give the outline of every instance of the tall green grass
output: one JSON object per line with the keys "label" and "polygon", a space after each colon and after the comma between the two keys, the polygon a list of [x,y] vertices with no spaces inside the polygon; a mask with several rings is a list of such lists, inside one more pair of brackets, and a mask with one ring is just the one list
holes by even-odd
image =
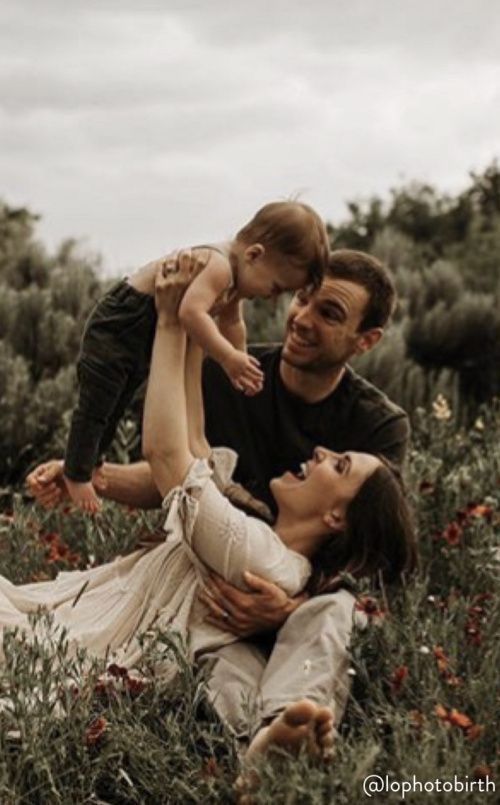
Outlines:
{"label": "tall green grass", "polygon": [[[316,765],[305,756],[293,760],[284,755],[263,765],[256,803],[353,803],[364,800],[362,785],[365,776],[375,773],[396,782],[416,778],[422,782],[457,778],[469,782],[489,776],[498,786],[500,715],[500,609],[498,601],[499,564],[495,560],[500,520],[500,412],[497,405],[485,410],[468,433],[458,430],[443,404],[429,413],[420,411],[406,475],[418,522],[421,560],[418,574],[398,591],[376,593],[361,584],[358,605],[368,612],[369,628],[355,634],[352,647],[352,694],[331,763]],[[72,656],[65,636],[52,631],[52,643],[40,639],[27,643],[17,632],[5,634],[6,661],[0,668],[0,804],[21,803],[156,803],[222,803],[234,801],[232,786],[238,772],[237,747],[206,701],[204,676],[185,661],[183,648],[173,635],[158,633],[151,638],[141,680],[130,679],[113,666],[103,678],[104,668],[81,653]],[[65,509],[48,514],[18,495],[0,519],[0,558],[2,574],[17,582],[53,577],[59,571],[101,562],[131,548],[144,532],[155,529],[159,513],[145,514],[106,504],[103,515],[93,521]],[[406,794],[404,802],[497,802],[498,792]],[[181,670],[175,683],[164,689],[154,678],[154,658],[174,654]],[[402,801],[397,794],[374,795],[371,802]],[[50,634],[50,617],[41,614],[40,630]]]}

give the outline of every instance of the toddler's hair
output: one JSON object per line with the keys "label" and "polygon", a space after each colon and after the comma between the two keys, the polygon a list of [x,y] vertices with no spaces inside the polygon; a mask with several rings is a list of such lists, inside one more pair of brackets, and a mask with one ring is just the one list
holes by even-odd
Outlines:
{"label": "toddler's hair", "polygon": [[236,235],[236,239],[246,245],[259,242],[273,255],[285,258],[293,268],[307,270],[307,283],[319,288],[328,262],[329,252],[329,243],[325,225],[319,215],[309,205],[296,201],[272,202],[261,208],[254,216]]}

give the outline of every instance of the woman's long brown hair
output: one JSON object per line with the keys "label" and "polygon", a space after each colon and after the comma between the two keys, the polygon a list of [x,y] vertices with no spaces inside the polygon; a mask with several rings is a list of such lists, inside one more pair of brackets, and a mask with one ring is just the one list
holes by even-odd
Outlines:
{"label": "woman's long brown hair", "polygon": [[313,572],[307,587],[311,594],[333,592],[343,584],[340,574],[347,573],[354,578],[371,577],[388,584],[398,581],[403,573],[409,574],[415,569],[417,562],[416,537],[410,510],[398,470],[380,455],[382,463],[365,481],[347,508],[345,529],[340,533],[334,534],[312,558]]}

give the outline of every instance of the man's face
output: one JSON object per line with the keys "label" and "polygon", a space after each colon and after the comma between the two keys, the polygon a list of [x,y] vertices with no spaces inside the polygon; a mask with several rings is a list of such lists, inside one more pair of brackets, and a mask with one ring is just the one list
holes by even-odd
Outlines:
{"label": "man's face", "polygon": [[296,293],[290,307],[286,327],[282,356],[284,362],[296,368],[312,372],[319,372],[340,367],[358,351],[364,335],[358,331],[369,299],[367,290],[359,284],[343,279],[325,277],[320,288],[312,293],[306,290],[301,290]]}

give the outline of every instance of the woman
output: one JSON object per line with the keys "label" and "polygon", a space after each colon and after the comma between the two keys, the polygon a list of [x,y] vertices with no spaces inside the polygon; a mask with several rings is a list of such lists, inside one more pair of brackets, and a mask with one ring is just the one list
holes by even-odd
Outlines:
{"label": "woman", "polygon": [[[143,649],[141,635],[153,625],[172,628],[189,638],[191,655],[234,641],[236,637],[205,622],[207,611],[196,595],[209,567],[244,589],[243,572],[247,569],[279,585],[291,596],[308,584],[314,592],[335,585],[342,569],[357,575],[380,573],[389,580],[413,566],[415,555],[413,538],[402,493],[391,469],[375,456],[359,453],[337,454],[319,447],[297,476],[287,472],[270,483],[279,513],[272,529],[262,518],[247,516],[220,492],[229,485],[236,455],[223,447],[212,452],[204,437],[200,379],[201,352],[187,341],[177,317],[178,306],[189,280],[189,270],[158,277],[156,292],[158,319],[145,407],[143,438],[144,453],[168,511],[165,541],[150,550],[143,549],[97,568],[60,574],[54,581],[15,586],[0,576],[0,626],[20,626],[30,631],[27,614],[43,606],[53,611],[56,626],[66,626],[70,639],[93,654],[132,668],[140,661]],[[161,670],[169,677],[176,669],[167,662]]]}

